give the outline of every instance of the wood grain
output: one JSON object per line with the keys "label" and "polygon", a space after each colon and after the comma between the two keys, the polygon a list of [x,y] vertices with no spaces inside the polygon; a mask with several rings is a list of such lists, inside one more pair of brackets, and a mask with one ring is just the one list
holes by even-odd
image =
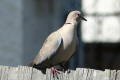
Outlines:
{"label": "wood grain", "polygon": [[0,66],[0,80],[120,80],[120,70],[111,70],[107,69],[104,71],[96,70],[92,69],[80,68],[76,68],[76,70],[71,70],[71,72],[70,73],[66,72],[59,71],[60,73],[59,75],[58,73],[59,79],[55,78],[57,77],[53,77],[53,74],[52,74],[50,69],[48,69],[46,70],[46,74],[44,74],[39,70],[35,69],[31,67],[23,66],[14,67],[6,66]]}

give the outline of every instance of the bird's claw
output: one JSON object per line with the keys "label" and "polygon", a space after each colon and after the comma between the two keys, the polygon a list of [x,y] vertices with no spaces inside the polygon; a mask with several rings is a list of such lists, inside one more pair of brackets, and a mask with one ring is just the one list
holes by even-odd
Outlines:
{"label": "bird's claw", "polygon": [[71,70],[67,69],[67,73],[70,73],[70,71]]}
{"label": "bird's claw", "polygon": [[60,66],[62,67],[64,72],[67,71],[67,73],[70,73],[70,71],[65,65],[61,64]]}
{"label": "bird's claw", "polygon": [[57,79],[59,79],[57,73],[61,74],[60,73],[57,69],[56,69],[53,67],[51,67],[51,70],[53,74],[53,77],[55,77],[56,75]]}

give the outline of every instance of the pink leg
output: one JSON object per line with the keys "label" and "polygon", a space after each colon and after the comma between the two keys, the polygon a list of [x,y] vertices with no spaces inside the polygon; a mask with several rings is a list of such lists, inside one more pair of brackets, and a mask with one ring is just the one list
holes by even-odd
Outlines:
{"label": "pink leg", "polygon": [[51,67],[51,70],[53,74],[53,78],[54,76],[58,77],[56,78],[59,79],[57,73],[59,73],[58,70],[53,67]]}

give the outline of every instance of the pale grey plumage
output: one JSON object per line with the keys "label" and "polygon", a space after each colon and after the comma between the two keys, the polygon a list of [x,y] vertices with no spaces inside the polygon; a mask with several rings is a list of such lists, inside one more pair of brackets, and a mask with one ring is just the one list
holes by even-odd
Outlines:
{"label": "pale grey plumage", "polygon": [[73,12],[69,12],[71,13],[69,14],[65,23],[61,28],[54,32],[50,34],[46,40],[45,41],[37,56],[34,59],[31,65],[31,66],[35,66],[34,65],[38,67],[39,69],[43,69],[51,67],[58,64],[66,62],[71,57],[75,51],[78,43],[77,32],[77,26],[80,21],[80,20],[84,19],[82,20],[86,20],[86,19],[82,17],[80,12],[78,11],[71,11]]}

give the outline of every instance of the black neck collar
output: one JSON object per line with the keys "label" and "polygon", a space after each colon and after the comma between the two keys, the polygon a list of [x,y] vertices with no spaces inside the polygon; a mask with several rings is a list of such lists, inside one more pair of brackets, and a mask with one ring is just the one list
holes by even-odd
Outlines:
{"label": "black neck collar", "polygon": [[66,22],[68,23],[64,23],[67,24],[72,24],[72,22]]}

